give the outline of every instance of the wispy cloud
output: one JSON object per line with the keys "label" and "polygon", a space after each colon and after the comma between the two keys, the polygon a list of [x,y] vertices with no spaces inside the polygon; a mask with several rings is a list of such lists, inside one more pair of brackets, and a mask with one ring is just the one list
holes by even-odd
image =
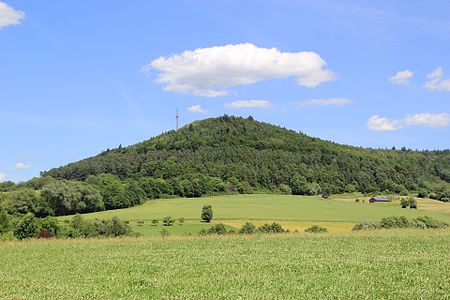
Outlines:
{"label": "wispy cloud", "polygon": [[15,164],[15,169],[19,170],[23,170],[31,168],[32,166],[33,165],[29,164],[23,162],[19,162]]}
{"label": "wispy cloud", "polygon": [[4,173],[0,172],[0,182],[4,181],[4,179],[8,176]]}
{"label": "wispy cloud", "polygon": [[406,16],[392,10],[377,9],[355,5],[341,1],[308,1],[307,3],[311,6],[316,8],[322,11],[329,12],[335,15],[340,14],[338,15],[360,18],[372,22],[376,22],[383,25],[390,24],[393,26],[396,24],[403,24],[420,32],[438,35],[448,39],[450,32],[450,21],[446,20],[416,16]]}
{"label": "wispy cloud", "polygon": [[25,17],[25,13],[21,11],[15,9],[5,3],[0,1],[0,29],[12,25],[16,25],[20,24],[21,20]]}
{"label": "wispy cloud", "polygon": [[232,45],[234,44],[184,51],[183,53],[155,59],[149,64],[143,67],[143,71],[148,74],[152,70],[158,70],[159,74],[156,82],[165,85],[164,90],[181,93],[191,93],[198,96],[213,97],[223,96],[227,94],[227,87],[252,84],[263,80],[295,77],[298,84],[307,87],[314,87],[320,84],[334,79],[335,75],[330,71],[325,69],[326,63],[316,52],[282,52],[275,48],[261,48],[249,43]]}
{"label": "wispy cloud", "polygon": [[297,102],[298,105],[303,107],[304,106],[344,106],[349,104],[353,101],[347,98],[343,97],[338,98],[337,96],[337,98],[317,99],[313,99]]}
{"label": "wispy cloud", "polygon": [[190,112],[197,113],[206,113],[209,111],[205,109],[204,109],[198,104],[196,105],[194,105],[188,108],[189,113]]}
{"label": "wispy cloud", "polygon": [[442,68],[440,67],[439,67],[427,75],[428,80],[425,84],[425,88],[426,88],[433,91],[450,91],[450,79],[444,79],[444,73]]}
{"label": "wispy cloud", "polygon": [[267,100],[240,100],[231,102],[225,104],[225,107],[230,108],[236,109],[245,108],[258,108],[263,109],[268,108],[271,106],[271,102]]}
{"label": "wispy cloud", "polygon": [[410,115],[404,118],[398,119],[391,119],[375,115],[369,118],[367,122],[367,126],[370,130],[379,131],[392,131],[397,130],[408,127],[415,126],[442,127],[450,126],[450,113],[439,113],[435,114],[427,113],[419,113],[421,114]]}
{"label": "wispy cloud", "polygon": [[399,85],[405,85],[409,84],[409,79],[415,74],[411,71],[409,70],[405,70],[403,71],[399,71],[393,76],[389,79],[392,84]]}

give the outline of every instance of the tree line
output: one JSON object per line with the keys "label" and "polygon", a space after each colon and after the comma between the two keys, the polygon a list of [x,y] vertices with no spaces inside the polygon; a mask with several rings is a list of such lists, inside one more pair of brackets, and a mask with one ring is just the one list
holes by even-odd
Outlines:
{"label": "tree line", "polygon": [[0,240],[8,240],[17,239],[19,240],[31,238],[80,238],[107,237],[130,236],[136,236],[139,234],[133,233],[127,222],[121,221],[117,216],[109,220],[89,220],[85,219],[79,214],[73,216],[71,220],[66,220],[61,224],[55,217],[49,216],[42,218],[37,218],[32,212],[22,215],[9,215],[4,211],[0,211]]}
{"label": "tree line", "polygon": [[21,215],[32,212],[36,217],[58,216],[107,210],[125,208],[141,204],[148,199],[154,199],[174,197],[199,197],[203,195],[211,195],[227,193],[243,193],[252,191],[246,189],[237,178],[232,178],[226,183],[218,178],[205,176],[200,174],[189,178],[173,178],[169,180],[158,178],[142,177],[137,180],[129,179],[123,180],[112,174],[90,175],[85,181],[58,179],[50,177],[39,177],[18,185],[11,185],[0,193],[0,209],[12,215]]}

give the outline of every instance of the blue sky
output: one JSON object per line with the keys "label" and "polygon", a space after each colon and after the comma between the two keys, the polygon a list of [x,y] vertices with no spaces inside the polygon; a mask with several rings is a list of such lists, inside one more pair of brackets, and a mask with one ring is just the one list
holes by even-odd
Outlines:
{"label": "blue sky", "polygon": [[406,147],[416,149],[449,149],[450,130],[450,5],[448,1],[433,1],[433,6],[426,1],[248,1],[60,1],[0,0],[0,180],[22,181],[38,175],[42,171],[97,154],[104,149],[133,144],[174,128],[176,106],[180,111],[180,124],[186,124],[195,120],[227,114],[246,116],[252,115],[255,119],[302,131],[310,135],[342,143],[367,147]]}

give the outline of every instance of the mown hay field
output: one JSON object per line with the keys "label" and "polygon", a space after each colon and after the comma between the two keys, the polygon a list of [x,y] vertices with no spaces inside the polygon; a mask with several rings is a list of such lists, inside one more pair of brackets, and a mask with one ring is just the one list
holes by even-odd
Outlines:
{"label": "mown hay field", "polygon": [[211,237],[141,238],[70,240],[37,240],[0,243],[0,299],[7,299],[450,299],[449,249],[450,243],[450,230],[400,230],[379,230],[367,232],[322,235],[294,234]]}

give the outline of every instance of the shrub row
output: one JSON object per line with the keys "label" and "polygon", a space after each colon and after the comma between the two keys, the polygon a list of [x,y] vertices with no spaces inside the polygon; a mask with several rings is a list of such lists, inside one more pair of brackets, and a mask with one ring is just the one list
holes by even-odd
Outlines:
{"label": "shrub row", "polygon": [[59,238],[94,237],[114,237],[133,234],[130,228],[126,223],[115,217],[109,220],[86,220],[80,215],[75,215],[71,220],[67,220],[61,225],[55,217],[37,218],[33,213],[28,213],[20,217],[10,216],[3,211],[0,214],[0,234],[3,239],[18,239],[20,240],[28,238],[50,238],[54,237]]}
{"label": "shrub row", "polygon": [[447,228],[449,225],[445,222],[440,221],[428,216],[417,217],[417,218],[410,220],[403,216],[399,217],[386,217],[382,218],[379,222],[368,221],[364,221],[359,223],[355,225],[353,229],[354,231],[363,230],[381,229],[404,228],[418,228],[425,229],[429,228],[432,229],[436,229]]}
{"label": "shrub row", "polygon": [[[257,228],[253,223],[247,222],[240,229],[237,233],[239,234],[246,234],[265,233],[269,234],[274,233],[287,233],[290,231],[284,229],[280,224],[275,222],[271,224],[266,223]],[[218,224],[213,226],[208,229],[204,229],[198,234],[203,235],[212,235],[214,234],[219,235],[232,234],[236,233],[234,230],[228,230],[224,224]],[[305,232],[312,233],[323,233],[329,231],[325,228],[317,225],[313,225],[305,230]]]}

